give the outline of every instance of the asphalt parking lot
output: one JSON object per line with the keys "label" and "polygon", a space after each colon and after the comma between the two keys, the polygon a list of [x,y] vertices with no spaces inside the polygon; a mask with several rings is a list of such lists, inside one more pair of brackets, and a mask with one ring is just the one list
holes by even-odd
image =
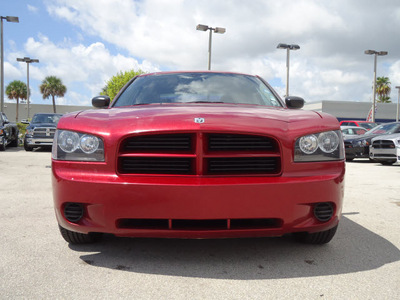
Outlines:
{"label": "asphalt parking lot", "polygon": [[9,148],[0,154],[0,299],[7,299],[160,299],[393,299],[400,299],[400,166],[383,166],[363,160],[355,160],[347,165],[345,197],[343,215],[337,234],[329,244],[322,246],[313,246],[294,243],[289,237],[275,238],[209,240],[133,239],[106,236],[101,244],[69,246],[62,238],[58,230],[52,203],[50,151],[25,152],[22,148]]}

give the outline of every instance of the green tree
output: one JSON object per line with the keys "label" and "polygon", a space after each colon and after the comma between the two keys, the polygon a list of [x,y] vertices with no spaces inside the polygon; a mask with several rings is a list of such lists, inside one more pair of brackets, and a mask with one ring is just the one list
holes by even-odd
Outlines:
{"label": "green tree", "polygon": [[40,86],[40,91],[43,95],[43,99],[48,99],[51,95],[53,104],[53,110],[55,114],[56,112],[55,97],[63,97],[67,91],[67,87],[63,85],[62,80],[55,76],[47,76],[42,82]]}
{"label": "green tree", "polygon": [[19,101],[21,99],[27,99],[27,87],[25,83],[21,81],[17,80],[13,81],[7,85],[6,90],[6,94],[9,99],[12,99],[17,101],[16,110],[16,122],[18,122]]}
{"label": "green tree", "polygon": [[146,73],[141,70],[136,71],[132,69],[133,70],[122,72],[122,71],[118,73],[106,82],[106,86],[102,89],[101,95],[106,95],[110,97],[111,101],[112,101],[125,84],[129,82],[133,77]]}
{"label": "green tree", "polygon": [[390,95],[389,97],[391,90],[391,82],[390,82],[388,77],[378,77],[376,83],[376,92],[378,96],[378,102],[383,103],[390,103]]}

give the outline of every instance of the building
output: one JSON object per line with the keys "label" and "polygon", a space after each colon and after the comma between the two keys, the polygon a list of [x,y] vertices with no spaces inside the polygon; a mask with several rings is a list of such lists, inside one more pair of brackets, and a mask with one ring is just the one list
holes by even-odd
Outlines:
{"label": "building", "polygon": [[[325,100],[320,102],[306,104],[304,108],[306,110],[311,110],[328,113],[334,115],[339,121],[348,119],[355,120],[366,120],[367,117],[372,106],[372,103],[366,102],[334,101],[329,101]],[[396,121],[397,103],[378,103],[375,118],[377,123],[386,122]],[[53,113],[53,106],[46,104],[30,104],[30,119],[36,113]],[[88,106],[57,105],[57,113],[61,113],[64,114],[70,112],[92,109],[94,107]],[[4,103],[4,111],[11,122],[16,122],[16,103]],[[24,119],[28,119],[28,113],[27,104],[19,104],[19,122]]]}

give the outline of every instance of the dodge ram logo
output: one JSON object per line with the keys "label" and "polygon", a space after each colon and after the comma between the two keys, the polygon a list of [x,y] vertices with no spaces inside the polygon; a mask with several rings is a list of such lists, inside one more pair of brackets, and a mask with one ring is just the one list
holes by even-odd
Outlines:
{"label": "dodge ram logo", "polygon": [[205,119],[203,118],[194,118],[194,122],[197,123],[204,123],[205,121]]}
{"label": "dodge ram logo", "polygon": [[51,132],[49,128],[46,128],[46,136],[51,136]]}

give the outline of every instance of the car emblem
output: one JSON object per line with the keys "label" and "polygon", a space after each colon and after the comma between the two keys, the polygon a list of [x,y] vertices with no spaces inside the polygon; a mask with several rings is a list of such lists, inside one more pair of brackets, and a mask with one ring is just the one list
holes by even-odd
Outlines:
{"label": "car emblem", "polygon": [[194,121],[196,123],[200,123],[198,124],[203,123],[205,122],[205,119],[203,118],[195,118]]}
{"label": "car emblem", "polygon": [[51,136],[50,130],[48,127],[46,130],[46,136]]}

